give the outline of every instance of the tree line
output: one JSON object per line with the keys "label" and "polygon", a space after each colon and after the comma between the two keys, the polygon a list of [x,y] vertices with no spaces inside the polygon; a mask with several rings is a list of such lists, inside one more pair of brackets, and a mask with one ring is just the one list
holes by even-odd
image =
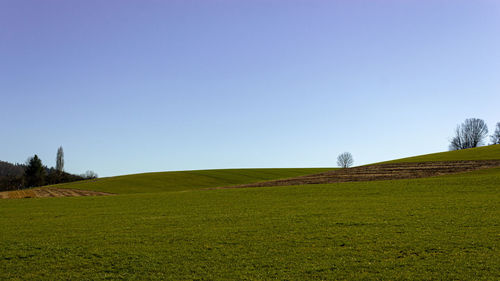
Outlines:
{"label": "tree line", "polygon": [[[472,148],[480,146],[485,144],[485,140],[488,135],[488,129],[486,124],[483,119],[473,118],[468,118],[461,124],[456,127],[453,138],[450,141],[449,150],[458,150]],[[500,144],[500,121],[496,125],[494,133],[490,137],[490,145]]]}
{"label": "tree line", "polygon": [[88,171],[84,174],[80,175],[71,174],[64,171],[64,152],[62,147],[59,147],[57,152],[56,161],[56,167],[48,167],[43,164],[40,158],[36,154],[27,160],[26,164],[12,164],[4,161],[0,161],[0,191],[13,190],[48,185],[78,181],[88,179],[94,179],[98,177],[98,175],[92,171]]}

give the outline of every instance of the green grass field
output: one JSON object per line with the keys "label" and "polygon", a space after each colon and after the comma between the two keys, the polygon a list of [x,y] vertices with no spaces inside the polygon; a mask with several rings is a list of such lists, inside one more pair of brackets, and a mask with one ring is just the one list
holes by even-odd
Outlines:
{"label": "green grass field", "polygon": [[381,163],[391,163],[414,162],[444,161],[476,160],[496,160],[500,159],[500,145],[489,145],[491,146],[486,146],[468,149],[436,153],[429,154],[412,157],[405,158],[383,162]]}
{"label": "green grass field", "polygon": [[137,174],[113,177],[103,178],[95,180],[67,183],[57,185],[57,187],[68,188],[72,188],[105,192],[122,194],[131,193],[146,193],[172,191],[179,191],[217,187],[249,183],[292,177],[324,172],[336,168],[286,168],[278,169],[270,168],[268,169],[231,169],[164,172]]}
{"label": "green grass field", "polygon": [[[281,187],[211,190],[200,190],[198,183],[196,188],[180,179],[176,184],[165,184],[160,180],[148,191],[139,181],[126,185],[127,176],[116,179],[120,185],[109,178],[93,183],[96,190],[113,191],[123,194],[115,196],[0,200],[0,280],[291,280],[500,280],[500,168],[460,174],[420,179]],[[147,175],[161,175],[144,173],[142,183],[149,185]],[[243,180],[237,176],[226,183]]]}

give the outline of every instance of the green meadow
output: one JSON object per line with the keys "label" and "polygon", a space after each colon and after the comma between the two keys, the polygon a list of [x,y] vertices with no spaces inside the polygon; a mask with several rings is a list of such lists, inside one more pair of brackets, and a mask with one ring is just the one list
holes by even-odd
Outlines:
{"label": "green meadow", "polygon": [[[287,280],[500,280],[500,168],[422,179],[343,183],[320,185],[210,190],[202,188],[264,180],[318,171],[266,170],[230,170],[190,171],[191,175],[179,175],[186,172],[145,174],[103,179],[93,182],[83,182],[65,187],[88,189],[119,193],[114,196],[0,200],[0,280]],[[434,158],[460,160],[450,152]],[[499,146],[493,146],[480,149],[497,151]],[[178,181],[171,183],[164,182],[174,178]],[[207,180],[196,180],[195,175]]]}
{"label": "green meadow", "polygon": [[423,155],[412,157],[404,158],[383,162],[384,163],[392,163],[415,162],[445,161],[475,160],[496,160],[500,159],[500,145],[492,145],[488,146],[445,152],[442,152]]}
{"label": "green meadow", "polygon": [[224,169],[163,172],[136,174],[90,180],[57,185],[57,187],[62,187],[122,194],[133,193],[146,193],[172,191],[183,191],[197,189],[202,189],[250,183],[293,177],[323,172],[335,169],[336,168],[280,168],[282,169],[271,168],[263,169]]}

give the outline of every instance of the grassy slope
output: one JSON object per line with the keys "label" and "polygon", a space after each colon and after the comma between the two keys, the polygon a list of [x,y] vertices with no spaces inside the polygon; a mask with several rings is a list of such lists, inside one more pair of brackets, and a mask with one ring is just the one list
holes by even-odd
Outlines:
{"label": "grassy slope", "polygon": [[[239,169],[205,170],[150,173],[104,178],[93,181],[89,181],[77,182],[59,185],[57,187],[91,190],[123,194],[130,193],[142,193],[172,191],[179,191],[233,185],[285,178],[317,173],[334,169],[332,168],[288,168],[286,169]],[[440,161],[471,160],[477,160],[500,159],[500,145],[494,145],[465,150],[437,153],[389,161],[384,163],[411,162]]]}
{"label": "grassy slope", "polygon": [[423,155],[411,157],[388,161],[382,163],[391,163],[414,162],[446,161],[473,160],[496,160],[500,159],[500,145],[490,145],[476,148],[454,151],[443,152]]}
{"label": "grassy slope", "polygon": [[104,197],[57,198],[17,200],[0,200],[0,279],[39,280],[77,279],[92,280],[116,279],[139,280],[183,280],[206,279],[229,280],[323,280],[348,279],[383,280],[414,279],[500,280],[498,258],[500,254],[500,168],[456,175],[423,179],[268,188],[134,194]]}
{"label": "grassy slope", "polygon": [[225,186],[292,177],[332,170],[334,168],[282,168],[280,169],[236,169],[204,170],[150,173],[129,175],[105,178],[95,180],[70,183],[57,185],[57,187],[82,189],[87,190],[99,191],[122,194],[131,193],[142,193],[172,191],[181,191],[195,189]]}

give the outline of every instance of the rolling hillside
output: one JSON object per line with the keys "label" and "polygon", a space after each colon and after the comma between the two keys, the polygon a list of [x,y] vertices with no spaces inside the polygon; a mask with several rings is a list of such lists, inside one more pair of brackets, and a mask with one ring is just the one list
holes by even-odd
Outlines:
{"label": "rolling hillside", "polygon": [[163,172],[138,174],[113,177],[56,185],[53,187],[89,190],[121,194],[161,192],[170,191],[181,191],[206,188],[241,184],[293,177],[310,174],[318,173],[334,169],[335,168],[287,168],[275,169],[272,168],[268,169],[234,169],[206,170]]}
{"label": "rolling hillside", "polygon": [[371,280],[498,280],[500,273],[498,262],[500,243],[498,238],[500,214],[500,168],[440,177],[394,181],[355,182],[272,188],[258,188],[127,194],[115,196],[83,197],[19,200],[0,200],[0,261],[0,280]]}
{"label": "rolling hillside", "polygon": [[[143,193],[174,191],[183,191],[196,189],[230,187],[253,187],[313,184],[352,181],[381,180],[425,177],[460,172],[470,171],[483,168],[496,167],[500,158],[500,145],[494,145],[470,149],[437,153],[405,158],[358,167],[345,170],[337,170],[333,168],[305,168],[261,169],[235,169],[203,170],[164,172],[136,174],[113,177],[56,185],[52,187],[84,190],[120,194]],[[3,197],[17,198],[25,196],[25,193],[5,195]],[[478,164],[474,161],[484,161]]]}
{"label": "rolling hillside", "polygon": [[[347,169],[323,168],[295,168],[273,169],[236,169],[202,170],[148,173],[128,175],[62,184],[51,186],[53,192],[45,192],[41,190],[0,194],[0,198],[10,198],[41,197],[37,194],[42,194],[46,197],[59,196],[57,188],[91,191],[119,194],[144,193],[174,191],[182,191],[198,189],[232,187],[254,187],[333,183],[337,182],[401,179],[425,177],[471,171],[500,166],[500,145],[494,145],[470,149],[437,153],[405,158]],[[61,192],[60,196],[66,196],[63,194],[80,194],[80,192]],[[87,192],[80,195],[92,195],[92,192]]]}

